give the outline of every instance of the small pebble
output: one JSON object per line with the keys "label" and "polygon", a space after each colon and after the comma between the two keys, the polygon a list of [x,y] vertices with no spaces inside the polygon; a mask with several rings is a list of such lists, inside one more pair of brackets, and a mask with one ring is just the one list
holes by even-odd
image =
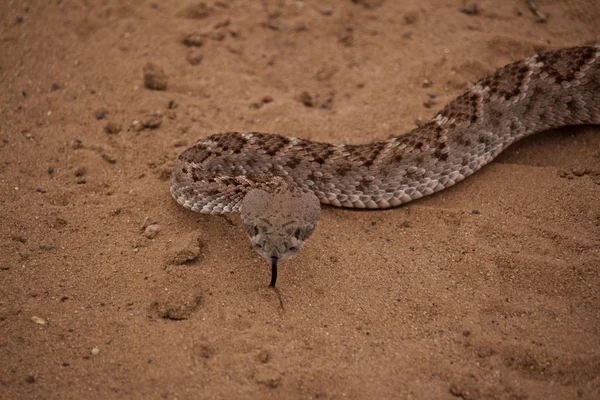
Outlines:
{"label": "small pebble", "polygon": [[52,91],[56,91],[62,89],[63,86],[61,84],[57,83],[52,83],[51,88]]}
{"label": "small pebble", "polygon": [[95,347],[91,349],[91,354],[95,356],[99,354],[100,353],[100,349],[96,347]]}
{"label": "small pebble", "polygon": [[55,168],[51,166],[47,169],[48,174],[53,175],[55,172]]}
{"label": "small pebble", "polygon": [[204,43],[204,39],[200,34],[196,33],[192,33],[184,36],[183,40],[182,38],[182,42],[185,46],[192,47],[201,47]]}
{"label": "small pebble", "polygon": [[146,88],[153,90],[157,90],[162,91],[167,88],[167,77],[163,69],[159,66],[153,63],[147,63],[143,69],[144,79],[144,84]]}
{"label": "small pebble", "polygon": [[25,382],[32,384],[35,383],[35,376],[31,375],[25,378]]}
{"label": "small pebble", "polygon": [[33,322],[40,325],[45,325],[48,323],[43,318],[36,316],[32,316],[31,318],[32,322]]}
{"label": "small pebble", "polygon": [[101,120],[105,118],[108,113],[108,110],[104,108],[102,108],[97,110],[93,113],[95,118],[99,120]]}
{"label": "small pebble", "polygon": [[423,103],[424,107],[429,108],[430,108],[437,104],[437,102],[432,99],[429,99]]}
{"label": "small pebble", "polygon": [[480,213],[480,211],[475,209],[476,210],[472,210],[472,214],[479,215]]}
{"label": "small pebble", "polygon": [[86,184],[87,182],[85,178],[81,176],[76,178],[76,183],[79,184]]}
{"label": "small pebble", "polygon": [[144,124],[141,122],[137,120],[134,120],[132,124],[132,129],[136,132],[142,131],[144,128]]}
{"label": "small pebble", "polygon": [[262,350],[258,355],[258,357],[259,361],[263,363],[267,363],[269,362],[271,358],[270,353],[266,350]]}
{"label": "small pebble", "polygon": [[74,149],[81,149],[83,146],[83,144],[81,140],[79,139],[73,139],[71,143],[71,147]]}
{"label": "small pebble", "polygon": [[48,191],[42,188],[36,188],[36,192],[38,193],[42,193],[42,194],[47,192]]}
{"label": "small pebble", "polygon": [[117,161],[117,160],[114,156],[104,153],[106,154],[102,154],[102,158],[106,161],[111,164],[115,164]]}
{"label": "small pebble", "polygon": [[152,239],[156,237],[160,231],[162,227],[158,224],[152,224],[148,226],[147,226],[144,231],[144,236],[149,239]]}
{"label": "small pebble", "polygon": [[149,129],[156,129],[160,127],[162,123],[162,118],[157,116],[153,116],[143,122],[143,127]]}
{"label": "small pebble", "polygon": [[110,134],[115,134],[119,133],[122,129],[121,125],[113,122],[109,122],[105,125],[104,129],[105,133]]}
{"label": "small pebble", "polygon": [[191,52],[187,54],[186,58],[189,64],[193,66],[195,66],[201,63],[203,59],[203,56],[204,55],[193,52]]}
{"label": "small pebble", "polygon": [[476,2],[473,1],[458,10],[467,15],[477,15],[479,12],[479,8]]}
{"label": "small pebble", "polygon": [[299,97],[300,102],[307,107],[313,107],[314,105],[312,97],[307,91],[305,91],[301,93]]}

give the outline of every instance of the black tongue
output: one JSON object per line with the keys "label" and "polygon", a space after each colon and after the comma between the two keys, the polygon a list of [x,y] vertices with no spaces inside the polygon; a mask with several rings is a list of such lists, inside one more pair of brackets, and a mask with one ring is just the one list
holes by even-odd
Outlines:
{"label": "black tongue", "polygon": [[272,262],[272,272],[271,281],[269,285],[269,286],[274,288],[276,283],[277,277],[277,263],[278,259],[277,257],[273,257],[271,258]]}

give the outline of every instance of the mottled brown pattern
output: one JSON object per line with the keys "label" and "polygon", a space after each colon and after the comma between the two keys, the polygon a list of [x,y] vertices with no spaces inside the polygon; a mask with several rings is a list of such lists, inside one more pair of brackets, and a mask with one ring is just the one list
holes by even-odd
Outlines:
{"label": "mottled brown pattern", "polygon": [[[249,189],[266,185],[264,177],[279,177],[289,185],[295,185],[302,191],[314,193],[322,203],[351,208],[385,208],[397,206],[451,186],[483,167],[513,142],[537,132],[566,125],[600,123],[600,47],[575,47],[552,51],[512,63],[485,77],[443,108],[434,119],[409,133],[380,142],[362,145],[334,145],[281,136],[258,133],[229,133],[214,135],[202,140],[181,154],[176,164],[171,182],[171,192],[179,203],[192,210],[210,213],[238,211],[243,194]],[[259,181],[250,178],[258,174],[264,178]]]}

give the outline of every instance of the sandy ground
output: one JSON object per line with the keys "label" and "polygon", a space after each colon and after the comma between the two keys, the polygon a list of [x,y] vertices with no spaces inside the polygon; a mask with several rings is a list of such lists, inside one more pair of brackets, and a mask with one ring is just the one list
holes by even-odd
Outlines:
{"label": "sandy ground", "polygon": [[[429,117],[473,81],[511,61],[547,49],[600,42],[600,2],[539,0],[538,7],[549,15],[547,23],[537,23],[525,0],[464,2],[459,0],[217,1],[2,0],[0,8],[0,399],[199,399],[203,398],[600,399],[600,127],[567,128],[538,135],[508,149],[496,162],[454,188],[394,210],[365,213],[326,207],[317,231],[298,257],[280,267],[280,298],[268,286],[270,267],[252,250],[237,216],[222,218],[188,212],[173,202],[168,190],[169,173],[177,154],[197,139],[219,131],[246,130],[281,133],[336,143],[363,143],[405,132]],[[149,61],[163,69],[168,79],[166,91],[145,89],[142,70]]]}

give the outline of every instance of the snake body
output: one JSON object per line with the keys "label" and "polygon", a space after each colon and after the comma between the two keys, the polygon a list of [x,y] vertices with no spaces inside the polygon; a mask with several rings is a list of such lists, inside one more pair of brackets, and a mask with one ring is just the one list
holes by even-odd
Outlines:
{"label": "snake body", "polygon": [[510,64],[482,79],[448,104],[427,123],[406,134],[392,137],[383,141],[361,145],[321,143],[288,136],[251,132],[218,134],[202,139],[182,153],[175,163],[171,183],[171,193],[178,203],[191,210],[214,214],[239,211],[245,195],[250,189],[275,187],[284,184],[294,186],[301,191],[314,193],[321,203],[340,207],[381,209],[398,206],[452,186],[483,167],[514,142],[538,132],[563,126],[600,123],[600,46],[568,48],[542,53]]}

